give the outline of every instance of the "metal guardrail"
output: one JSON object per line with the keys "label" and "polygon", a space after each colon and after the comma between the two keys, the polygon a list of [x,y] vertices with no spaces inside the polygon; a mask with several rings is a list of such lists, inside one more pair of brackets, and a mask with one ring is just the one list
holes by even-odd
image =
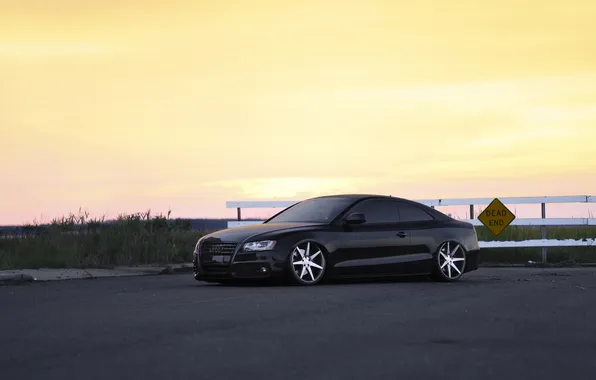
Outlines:
{"label": "metal guardrail", "polygon": [[[532,197],[504,197],[498,199],[505,204],[545,204],[549,203],[553,204],[558,203],[596,203],[596,196],[590,196],[582,195],[580,196],[554,196]],[[226,201],[226,208],[285,208],[300,201],[300,200],[266,200],[262,201]],[[416,200],[416,202],[431,206],[442,206],[487,205],[495,198],[457,198],[455,199],[436,199]]]}

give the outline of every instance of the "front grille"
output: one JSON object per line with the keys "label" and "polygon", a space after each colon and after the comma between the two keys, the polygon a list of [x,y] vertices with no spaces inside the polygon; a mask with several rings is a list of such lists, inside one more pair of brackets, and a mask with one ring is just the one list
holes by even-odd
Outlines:
{"label": "front grille", "polygon": [[205,271],[214,270],[221,270],[229,267],[231,263],[231,259],[236,250],[237,244],[235,243],[221,243],[205,242],[201,244],[200,249],[199,258],[201,266]]}
{"label": "front grille", "polygon": [[201,255],[225,255],[229,256],[233,255],[236,249],[237,243],[221,243],[203,242],[200,247],[200,251]]}

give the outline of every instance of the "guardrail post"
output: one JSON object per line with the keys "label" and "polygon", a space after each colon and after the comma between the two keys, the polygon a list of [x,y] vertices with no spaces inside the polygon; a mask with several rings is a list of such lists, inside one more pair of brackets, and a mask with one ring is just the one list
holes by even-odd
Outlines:
{"label": "guardrail post", "polygon": [[470,215],[469,219],[472,219],[470,220],[474,219],[474,205],[472,204],[468,207],[470,207]]}
{"label": "guardrail post", "polygon": [[[542,253],[541,251],[542,258],[542,262],[546,264],[547,262],[547,249],[546,247],[542,247]],[[542,219],[546,219],[546,204],[542,202],[541,207],[541,215]],[[541,233],[542,239],[546,239],[546,227],[544,224],[541,228]]]}
{"label": "guardrail post", "polygon": [[241,221],[241,209],[239,206],[237,209],[237,220],[240,221]]}

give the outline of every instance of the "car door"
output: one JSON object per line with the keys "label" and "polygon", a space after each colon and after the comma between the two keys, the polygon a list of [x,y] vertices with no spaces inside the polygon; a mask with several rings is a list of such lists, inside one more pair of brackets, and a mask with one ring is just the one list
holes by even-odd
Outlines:
{"label": "car door", "polygon": [[378,275],[390,274],[393,270],[393,266],[401,261],[400,256],[406,254],[410,245],[410,236],[400,229],[398,204],[395,200],[387,199],[369,199],[361,202],[352,207],[346,214],[359,213],[364,214],[366,221],[362,224],[342,226],[336,249],[336,259],[334,270],[339,276]]}
{"label": "car door", "polygon": [[398,229],[408,234],[409,237],[408,246],[400,257],[401,265],[392,268],[397,272],[404,274],[409,274],[428,273],[432,268],[432,263],[433,255],[432,248],[435,244],[432,232],[438,222],[434,218],[431,214],[427,213],[424,209],[413,202],[397,201],[399,216]]}

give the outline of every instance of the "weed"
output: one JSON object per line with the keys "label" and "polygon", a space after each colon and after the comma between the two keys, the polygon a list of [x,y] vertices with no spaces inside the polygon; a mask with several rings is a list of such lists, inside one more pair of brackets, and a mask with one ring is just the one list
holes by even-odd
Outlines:
{"label": "weed", "polygon": [[[174,263],[190,262],[192,258],[192,251],[197,240],[209,231],[193,231],[190,220],[180,219],[170,219],[170,212],[165,215],[152,215],[151,210],[133,214],[121,214],[114,220],[106,221],[105,217],[97,218],[90,218],[88,213],[80,209],[77,213],[72,213],[65,217],[57,218],[46,224],[36,222],[22,226],[13,232],[0,236],[0,269],[52,267],[109,267],[119,265],[131,266],[145,264],[160,265]],[[481,262],[502,263],[526,263],[530,261],[541,262],[541,248],[492,248],[481,250]],[[548,262],[553,263],[565,263],[596,262],[596,246],[590,247],[564,247],[548,248]],[[542,238],[541,227],[509,226],[499,237],[494,237],[486,227],[478,226],[476,230],[480,241],[516,241]],[[567,227],[546,227],[546,239],[571,239],[596,238],[596,226]]]}
{"label": "weed", "polygon": [[53,220],[47,225],[36,223],[23,226],[15,235],[3,236],[0,240],[0,269],[19,268],[58,267],[107,267],[119,265],[133,266],[143,264],[164,265],[162,264],[189,262],[196,242],[205,232],[192,230],[189,220],[171,219],[167,216],[159,215],[151,216],[151,211],[129,215],[119,215],[116,220],[107,222],[103,219],[89,219],[87,213],[80,210],[78,214],[73,214]]}

